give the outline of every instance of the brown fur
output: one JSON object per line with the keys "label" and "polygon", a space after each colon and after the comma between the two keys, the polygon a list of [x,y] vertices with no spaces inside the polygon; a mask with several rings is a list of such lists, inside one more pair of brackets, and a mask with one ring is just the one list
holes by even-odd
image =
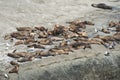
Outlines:
{"label": "brown fur", "polygon": [[20,66],[15,65],[14,68],[13,68],[8,72],[11,73],[18,73],[19,67]]}

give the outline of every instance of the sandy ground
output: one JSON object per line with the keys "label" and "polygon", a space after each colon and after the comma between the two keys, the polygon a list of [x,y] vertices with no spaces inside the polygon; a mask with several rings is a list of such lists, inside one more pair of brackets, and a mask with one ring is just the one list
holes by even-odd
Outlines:
{"label": "sandy ground", "polygon": [[[51,29],[54,24],[61,24],[66,25],[65,21],[70,21],[76,19],[90,20],[95,23],[95,27],[99,27],[98,28],[101,26],[106,27],[109,21],[113,20],[116,21],[120,20],[120,0],[11,0],[13,1],[5,0],[0,0],[0,64],[4,65],[9,64],[8,62],[13,59],[6,56],[6,53],[10,52],[16,48],[20,50],[27,49],[24,47],[15,47],[12,45],[14,44],[9,41],[5,41],[3,38],[3,36],[7,33],[9,33],[16,30],[16,27],[26,26],[30,26],[32,27],[37,26],[41,26],[42,25]],[[91,4],[94,3],[102,3],[100,2],[105,3],[114,7],[114,10],[104,10],[91,7]],[[88,31],[92,31],[91,29]],[[2,66],[0,65],[0,67],[4,67]]]}

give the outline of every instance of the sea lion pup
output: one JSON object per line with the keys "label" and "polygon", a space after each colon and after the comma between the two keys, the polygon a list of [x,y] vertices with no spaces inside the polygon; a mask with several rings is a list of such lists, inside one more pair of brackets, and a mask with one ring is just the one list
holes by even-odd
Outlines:
{"label": "sea lion pup", "polygon": [[13,68],[8,72],[11,73],[18,73],[19,67],[18,65],[15,65],[14,68]]}
{"label": "sea lion pup", "polygon": [[107,5],[103,3],[98,3],[100,4],[91,4],[92,7],[100,8],[103,9],[107,9],[112,10],[112,7]]}

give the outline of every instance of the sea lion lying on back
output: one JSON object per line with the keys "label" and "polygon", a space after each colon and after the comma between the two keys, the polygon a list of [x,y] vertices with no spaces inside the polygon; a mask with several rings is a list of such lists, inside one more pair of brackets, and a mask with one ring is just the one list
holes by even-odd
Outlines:
{"label": "sea lion lying on back", "polygon": [[92,4],[91,6],[98,8],[107,9],[113,10],[112,9],[112,7],[107,5],[103,3],[98,3],[100,4]]}

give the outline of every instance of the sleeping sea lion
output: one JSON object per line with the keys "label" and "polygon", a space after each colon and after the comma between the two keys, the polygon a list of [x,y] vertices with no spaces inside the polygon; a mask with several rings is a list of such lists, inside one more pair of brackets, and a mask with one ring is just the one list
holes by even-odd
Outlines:
{"label": "sleeping sea lion", "polygon": [[103,9],[107,9],[112,10],[112,7],[107,5],[103,3],[98,3],[100,4],[93,4],[90,6]]}

